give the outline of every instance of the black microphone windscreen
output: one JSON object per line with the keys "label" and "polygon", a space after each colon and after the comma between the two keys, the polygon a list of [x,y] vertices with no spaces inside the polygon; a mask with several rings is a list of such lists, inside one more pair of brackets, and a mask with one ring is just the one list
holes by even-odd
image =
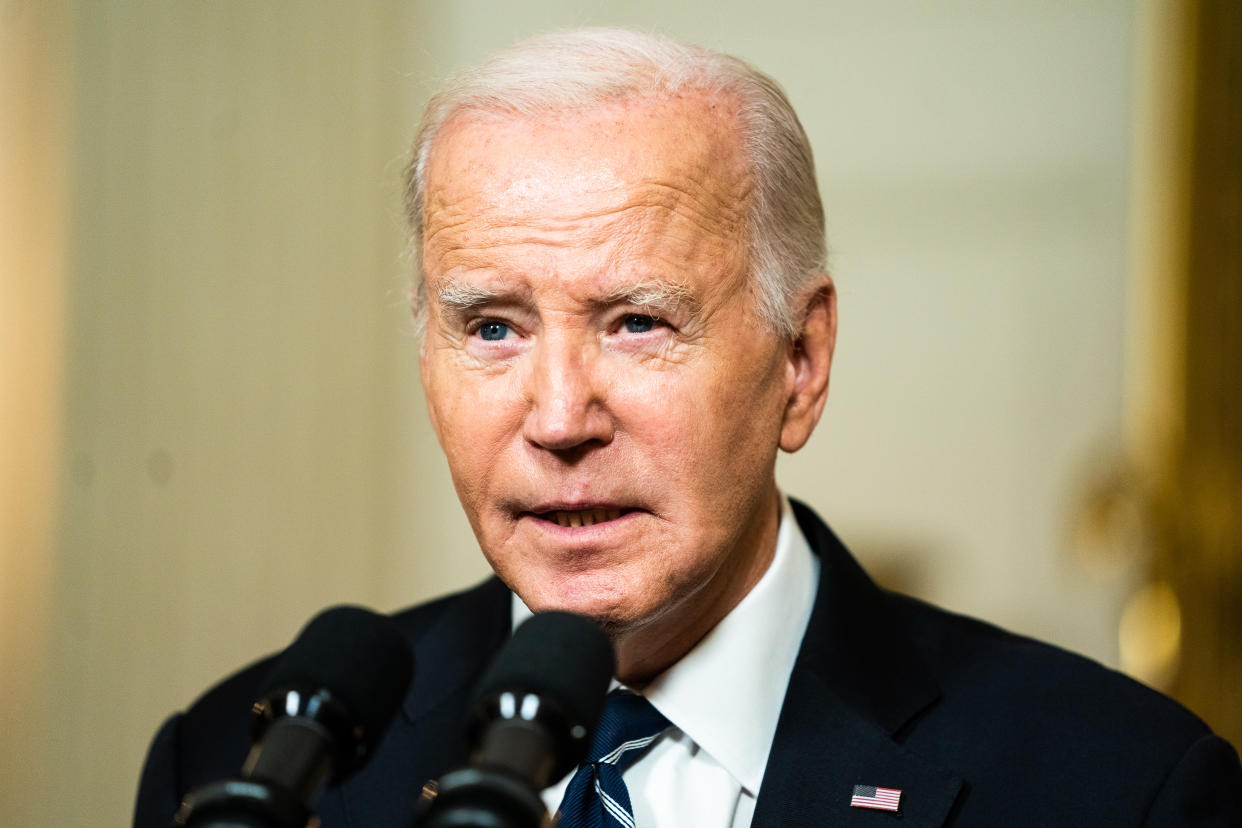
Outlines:
{"label": "black microphone windscreen", "polygon": [[508,691],[531,692],[556,700],[575,723],[593,727],[602,712],[608,686],[615,668],[612,644],[603,631],[591,620],[571,613],[554,611],[536,614],[518,628],[480,683],[479,696]]}
{"label": "black microphone windscreen", "polygon": [[265,698],[288,688],[327,689],[351,712],[362,729],[363,744],[368,752],[373,749],[402,701],[413,674],[413,658],[407,639],[393,620],[361,607],[339,606],[324,611],[311,620],[274,666],[262,694]]}

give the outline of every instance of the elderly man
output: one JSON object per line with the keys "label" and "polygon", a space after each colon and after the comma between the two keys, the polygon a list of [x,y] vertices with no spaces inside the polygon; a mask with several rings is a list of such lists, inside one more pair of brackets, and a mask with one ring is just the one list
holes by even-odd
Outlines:
{"label": "elderly man", "polygon": [[[590,763],[544,792],[550,810],[564,810],[563,825],[711,826],[868,824],[898,818],[906,825],[1242,825],[1242,778],[1233,749],[1176,704],[1088,661],[877,589],[817,516],[777,491],[775,454],[804,446],[825,405],[836,329],[836,296],[825,266],[823,221],[808,141],[777,84],[736,59],[660,38],[615,31],[582,31],[526,40],[453,82],[428,105],[407,180],[409,215],[421,272],[413,302],[422,326],[421,365],[429,412],[475,535],[497,578],[469,592],[397,615],[415,649],[419,672],[400,716],[369,766],[319,803],[324,825],[407,826],[419,786],[466,760],[460,730],[473,685],[515,622],[533,610],[567,609],[596,619],[616,645],[618,682],[637,694],[622,697],[648,725],[622,764],[621,794],[592,785]],[[187,787],[235,771],[246,745],[245,717],[265,667],[260,663],[216,688],[159,733],[144,774],[137,823],[164,825]]]}

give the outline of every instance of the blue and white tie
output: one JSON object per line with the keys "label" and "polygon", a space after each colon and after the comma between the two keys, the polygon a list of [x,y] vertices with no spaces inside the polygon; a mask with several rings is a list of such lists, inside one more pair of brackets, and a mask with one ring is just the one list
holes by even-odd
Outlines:
{"label": "blue and white tie", "polygon": [[643,697],[626,691],[616,691],[609,696],[585,761],[578,769],[567,788],[561,804],[559,828],[636,828],[630,798],[622,774],[669,726],[669,722]]}

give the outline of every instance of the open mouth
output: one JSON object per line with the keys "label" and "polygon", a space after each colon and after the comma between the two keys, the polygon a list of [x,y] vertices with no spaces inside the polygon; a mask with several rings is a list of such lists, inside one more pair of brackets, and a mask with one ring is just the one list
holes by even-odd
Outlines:
{"label": "open mouth", "polygon": [[562,527],[587,527],[614,520],[635,510],[618,508],[603,508],[599,509],[567,510],[557,510],[533,514],[536,518],[554,523]]}

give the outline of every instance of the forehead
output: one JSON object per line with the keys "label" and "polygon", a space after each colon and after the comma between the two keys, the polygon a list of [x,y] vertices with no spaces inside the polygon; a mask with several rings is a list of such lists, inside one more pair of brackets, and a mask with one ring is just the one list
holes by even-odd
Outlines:
{"label": "forehead", "polygon": [[439,235],[470,227],[491,229],[572,222],[585,231],[593,217],[604,223],[635,209],[685,214],[718,236],[739,236],[752,182],[737,130],[737,106],[725,96],[689,92],[623,100],[539,117],[466,111],[451,118],[436,137],[428,162],[423,231],[428,253],[433,253]]}

